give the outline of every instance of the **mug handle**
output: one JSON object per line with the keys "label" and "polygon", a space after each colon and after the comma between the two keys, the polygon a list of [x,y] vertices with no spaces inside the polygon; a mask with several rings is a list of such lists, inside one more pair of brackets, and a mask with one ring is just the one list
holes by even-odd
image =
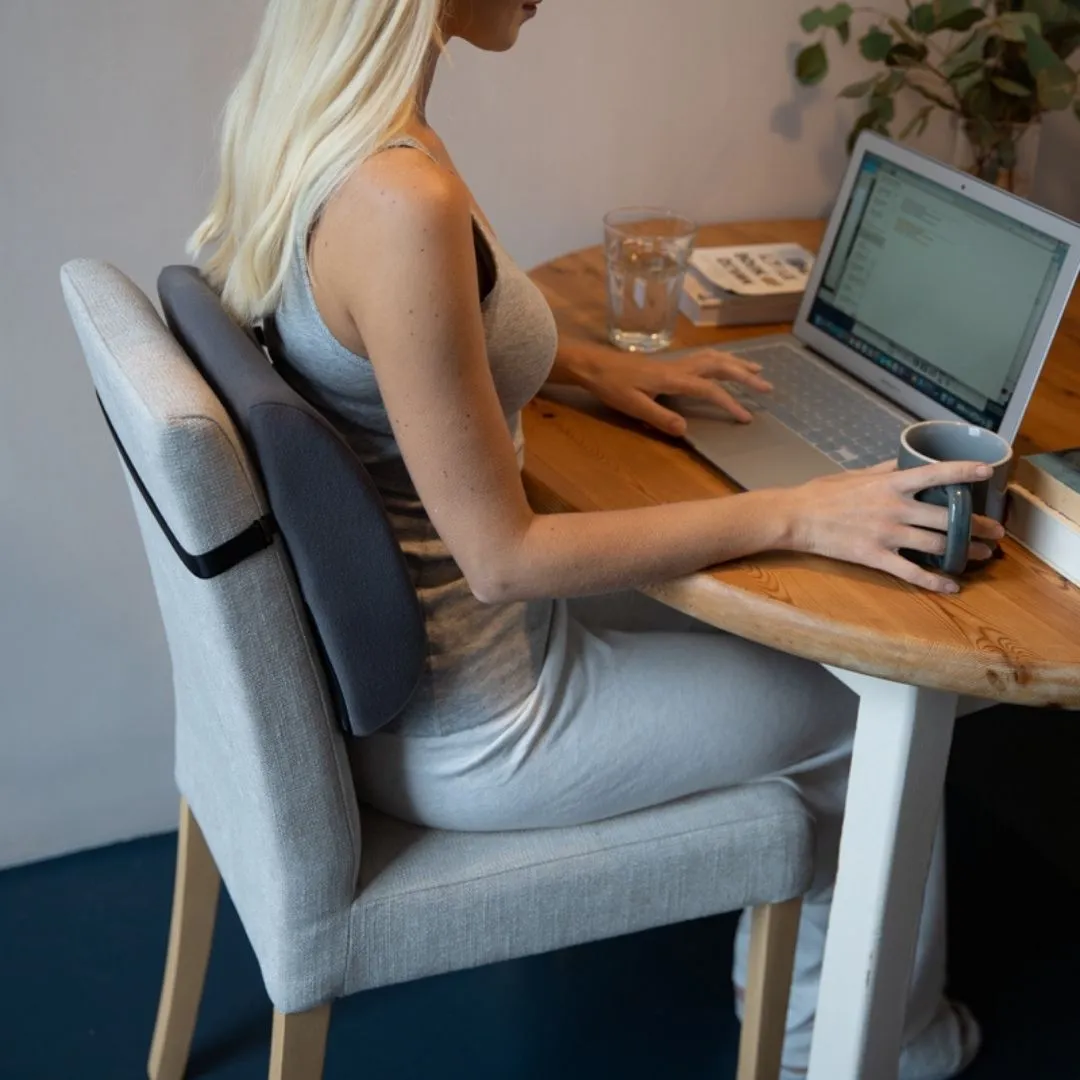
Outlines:
{"label": "mug handle", "polygon": [[960,574],[965,570],[968,560],[968,552],[971,536],[972,512],[972,501],[971,490],[968,485],[949,485],[944,488],[948,501],[948,523],[945,552],[941,559],[941,569],[948,574]]}

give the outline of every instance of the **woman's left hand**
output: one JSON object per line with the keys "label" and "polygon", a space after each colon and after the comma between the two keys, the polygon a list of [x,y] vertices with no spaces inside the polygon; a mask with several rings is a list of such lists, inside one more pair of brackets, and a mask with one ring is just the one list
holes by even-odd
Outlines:
{"label": "woman's left hand", "polygon": [[706,348],[670,360],[625,352],[594,343],[575,342],[560,350],[559,362],[573,378],[568,380],[585,387],[608,406],[671,435],[682,436],[686,429],[686,419],[656,401],[660,395],[678,395],[699,398],[721,408],[739,422],[748,423],[753,417],[722,384],[720,380],[739,382],[755,392],[769,392],[773,386],[760,376],[761,366],[716,349]]}

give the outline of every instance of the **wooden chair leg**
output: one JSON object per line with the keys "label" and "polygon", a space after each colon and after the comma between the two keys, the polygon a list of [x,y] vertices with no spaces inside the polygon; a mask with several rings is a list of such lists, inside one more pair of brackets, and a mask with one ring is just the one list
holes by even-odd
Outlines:
{"label": "wooden chair leg", "polygon": [[220,875],[200,829],[185,800],[181,800],[176,875],[166,968],[148,1066],[149,1080],[182,1080],[186,1070],[209,958],[220,890]]}
{"label": "wooden chair leg", "polygon": [[777,1080],[780,1071],[788,1005],[802,901],[796,899],[785,903],[756,907],[752,915],[749,965],[737,1080]]}
{"label": "wooden chair leg", "polygon": [[275,1010],[273,1025],[269,1080],[322,1080],[324,1061],[332,1005],[326,1004],[306,1012],[297,1014],[283,1014]]}

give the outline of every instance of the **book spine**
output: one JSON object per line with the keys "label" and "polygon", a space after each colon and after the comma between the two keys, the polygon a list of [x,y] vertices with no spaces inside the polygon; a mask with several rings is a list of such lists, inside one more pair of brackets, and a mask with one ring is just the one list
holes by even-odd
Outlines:
{"label": "book spine", "polygon": [[695,302],[694,298],[684,291],[680,297],[679,304],[680,312],[694,325],[700,327],[712,327],[720,325],[719,318],[722,310],[718,307],[702,308]]}
{"label": "book spine", "polygon": [[1027,458],[1021,458],[1016,469],[1015,482],[1030,492],[1049,507],[1080,526],[1080,493]]}
{"label": "book spine", "polygon": [[1075,585],[1080,586],[1080,529],[1069,520],[1049,507],[1030,492],[1015,484],[1010,486],[1009,507],[1005,525],[1007,532],[1022,545]]}

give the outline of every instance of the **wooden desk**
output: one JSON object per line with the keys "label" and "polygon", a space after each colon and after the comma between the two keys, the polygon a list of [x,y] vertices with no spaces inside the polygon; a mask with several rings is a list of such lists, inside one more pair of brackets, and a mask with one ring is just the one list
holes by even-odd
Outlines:
{"label": "wooden desk", "polygon": [[[650,588],[648,593],[719,628],[825,664],[860,694],[860,706],[841,855],[811,1066],[811,1080],[888,1080],[895,1077],[903,1005],[959,694],[1034,705],[1080,708],[1080,591],[1007,539],[1003,557],[971,575],[955,598],[928,594],[878,572],[808,556],[770,552]],[[665,438],[602,408],[540,399],[526,409],[526,483],[534,507],[547,510],[617,509],[729,494],[736,489],[681,442]],[[1019,454],[1080,444],[1080,289],[1074,294],[1016,444]],[[605,296],[602,252],[595,247],[557,259],[533,271],[565,333],[604,340]],[[796,240],[815,250],[825,227],[819,221],[789,221],[704,228],[700,244]],[[680,317],[676,346],[715,344],[786,328],[697,329]]]}

